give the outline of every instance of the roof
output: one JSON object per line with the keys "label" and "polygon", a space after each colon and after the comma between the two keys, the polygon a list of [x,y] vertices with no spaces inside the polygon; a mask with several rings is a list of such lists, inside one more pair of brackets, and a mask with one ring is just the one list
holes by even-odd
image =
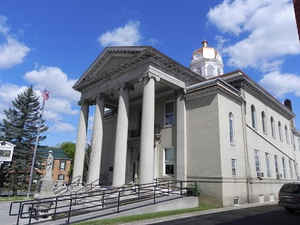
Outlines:
{"label": "roof", "polygon": [[257,83],[241,70],[238,70],[231,72],[217,77],[220,78],[226,81],[227,82],[232,83],[237,81],[240,82],[246,82],[247,86],[252,88],[258,95],[259,96],[264,96],[264,99],[267,100],[266,103],[272,103],[272,107],[275,108],[283,114],[290,119],[296,116],[295,115],[295,114],[277,99],[261,86]]}
{"label": "roof", "polygon": [[54,160],[61,159],[67,160],[71,160],[71,158],[70,158],[66,155],[62,149],[54,148],[43,147],[38,149],[38,152],[42,158],[48,158],[48,152],[51,150],[53,153]]}
{"label": "roof", "polygon": [[[188,68],[172,59],[151,46],[114,46],[110,47],[106,47],[89,67],[86,71],[74,85],[73,88],[78,91],[80,91],[84,88],[98,81],[102,81],[104,82],[110,78],[115,74],[122,74],[134,67],[138,64],[142,62],[156,62],[160,69],[165,72],[169,72],[174,75],[177,75],[185,79],[189,79],[190,80],[189,84],[194,83],[205,80],[205,78],[196,73],[192,71]],[[110,57],[117,56],[122,56],[126,56],[126,59],[124,59],[112,68],[107,68],[103,69],[103,67]],[[104,69],[101,71],[99,70]]]}

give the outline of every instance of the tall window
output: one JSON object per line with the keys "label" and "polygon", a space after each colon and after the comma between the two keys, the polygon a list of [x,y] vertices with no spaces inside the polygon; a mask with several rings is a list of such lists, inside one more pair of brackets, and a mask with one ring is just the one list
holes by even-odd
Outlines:
{"label": "tall window", "polygon": [[233,113],[230,112],[229,115],[229,130],[230,142],[231,144],[234,143],[234,120]]}
{"label": "tall window", "polygon": [[261,114],[262,121],[262,125],[263,133],[266,134],[267,134],[266,119],[265,113],[264,110]]}
{"label": "tall window", "polygon": [[275,138],[275,129],[274,120],[272,116],[270,120],[271,124],[271,127],[272,137]]}
{"label": "tall window", "polygon": [[287,144],[291,143],[289,141],[288,129],[287,126],[285,126],[285,130],[286,142]]}
{"label": "tall window", "polygon": [[66,161],[65,160],[61,160],[60,163],[60,170],[65,170]]}
{"label": "tall window", "polygon": [[256,110],[254,105],[251,105],[251,112],[252,126],[253,128],[257,128],[256,117]]}
{"label": "tall window", "polygon": [[293,164],[292,160],[289,160],[290,176],[292,178],[294,178],[293,169],[293,167],[292,162]]}
{"label": "tall window", "polygon": [[279,137],[280,141],[283,141],[282,132],[281,122],[279,120],[278,125],[278,129]]}
{"label": "tall window", "polygon": [[175,171],[175,155],[176,153],[174,148],[166,148],[165,151],[165,174],[168,175],[174,175]]}
{"label": "tall window", "polygon": [[237,160],[235,159],[231,159],[232,169],[232,176],[237,176]]}
{"label": "tall window", "polygon": [[174,103],[172,102],[167,102],[165,105],[165,125],[170,126],[174,124]]}
{"label": "tall window", "polygon": [[274,155],[275,167],[275,171],[277,176],[279,176],[279,170],[278,163],[278,159],[277,155]]}
{"label": "tall window", "polygon": [[259,155],[259,151],[257,150],[255,150],[255,162],[256,172],[260,172],[260,166]]}
{"label": "tall window", "polygon": [[282,157],[282,162],[283,170],[283,174],[284,178],[287,178],[286,168],[285,159],[286,158]]}
{"label": "tall window", "polygon": [[267,177],[271,177],[270,162],[270,154],[269,153],[265,153],[266,165],[267,173]]}

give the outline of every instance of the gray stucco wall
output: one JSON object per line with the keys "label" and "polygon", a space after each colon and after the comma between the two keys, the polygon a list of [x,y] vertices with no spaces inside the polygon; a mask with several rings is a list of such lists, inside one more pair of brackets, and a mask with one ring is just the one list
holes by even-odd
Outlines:
{"label": "gray stucco wall", "polygon": [[221,170],[219,133],[218,129],[219,125],[218,118],[218,98],[216,94],[208,96],[199,96],[196,98],[187,101],[187,132],[188,138],[187,145],[188,153],[187,151],[188,165],[188,178],[191,180],[198,180],[200,183],[200,190],[202,194],[207,195],[214,196],[217,200],[222,201],[222,184],[215,179],[222,176]]}

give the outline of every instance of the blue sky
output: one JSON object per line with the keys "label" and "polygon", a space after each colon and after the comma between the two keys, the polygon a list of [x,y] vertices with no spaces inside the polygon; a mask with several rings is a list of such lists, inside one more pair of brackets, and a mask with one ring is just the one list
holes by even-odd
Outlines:
{"label": "blue sky", "polygon": [[[162,1],[81,1],[77,0],[69,1],[50,0],[46,1],[37,1],[2,0],[0,11],[0,112],[7,108],[12,99],[27,86],[33,84],[38,95],[45,88],[49,89],[51,97],[47,104],[45,116],[49,125],[48,137],[44,144],[56,145],[64,141],[75,141],[79,108],[77,104],[80,95],[72,90],[72,86],[106,45],[151,45],[187,67],[190,62],[193,51],[201,46],[201,41],[205,39],[222,53],[225,66],[225,72],[241,69],[267,89],[281,101],[287,97],[293,101],[294,111],[298,112],[300,108],[300,74],[299,70],[300,54],[300,44],[297,34],[292,2],[291,0],[220,0],[201,1],[197,0],[187,2],[166,0]],[[300,128],[300,115],[296,120],[297,127]],[[0,119],[4,115],[0,113]]]}

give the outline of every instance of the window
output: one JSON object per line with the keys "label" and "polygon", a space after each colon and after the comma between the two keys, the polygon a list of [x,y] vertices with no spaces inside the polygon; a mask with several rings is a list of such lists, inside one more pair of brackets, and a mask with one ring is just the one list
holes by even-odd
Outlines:
{"label": "window", "polygon": [[207,75],[209,76],[211,76],[215,75],[215,70],[214,66],[210,65],[208,65],[207,68]]}
{"label": "window", "polygon": [[64,180],[65,176],[64,174],[59,174],[58,176],[58,180]]}
{"label": "window", "polygon": [[264,110],[261,114],[262,121],[262,125],[263,133],[266,134],[267,134],[266,119],[265,113]]}
{"label": "window", "polygon": [[277,155],[274,155],[275,167],[275,171],[277,176],[279,176],[279,172],[278,163],[278,159]]}
{"label": "window", "polygon": [[282,134],[282,129],[280,121],[278,123],[278,129],[279,137],[280,141],[283,141]]}
{"label": "window", "polygon": [[165,151],[165,174],[168,175],[174,175],[175,173],[175,155],[176,153],[174,148],[166,148]]}
{"label": "window", "polygon": [[260,166],[259,155],[259,151],[257,150],[255,150],[255,162],[256,172],[260,172]]}
{"label": "window", "polygon": [[174,103],[172,102],[167,102],[165,105],[165,125],[170,126],[174,124]]}
{"label": "window", "polygon": [[231,144],[234,143],[234,123],[233,118],[234,120],[233,115],[233,113],[230,112],[229,115],[229,130],[230,142]]}
{"label": "window", "polygon": [[235,159],[231,159],[232,169],[232,176],[237,176],[237,160]]}
{"label": "window", "polygon": [[256,121],[256,113],[255,106],[253,105],[251,105],[251,112],[252,126],[253,128],[257,128]]}
{"label": "window", "polygon": [[292,162],[293,164],[292,160],[289,160],[290,176],[290,178],[293,178],[294,176],[293,171],[293,167]]}
{"label": "window", "polygon": [[66,161],[65,160],[61,160],[60,163],[60,170],[65,170]]}
{"label": "window", "polygon": [[269,153],[265,153],[266,165],[267,173],[267,177],[271,177],[270,162],[270,154]]}
{"label": "window", "polygon": [[282,157],[282,161],[283,171],[284,178],[287,178],[286,170],[285,159],[286,158]]}
{"label": "window", "polygon": [[287,126],[285,126],[285,130],[286,142],[288,144],[290,144],[289,139],[288,130]]}
{"label": "window", "polygon": [[274,139],[276,136],[275,135],[275,131],[274,120],[272,116],[270,120],[271,124],[271,128],[272,136]]}

